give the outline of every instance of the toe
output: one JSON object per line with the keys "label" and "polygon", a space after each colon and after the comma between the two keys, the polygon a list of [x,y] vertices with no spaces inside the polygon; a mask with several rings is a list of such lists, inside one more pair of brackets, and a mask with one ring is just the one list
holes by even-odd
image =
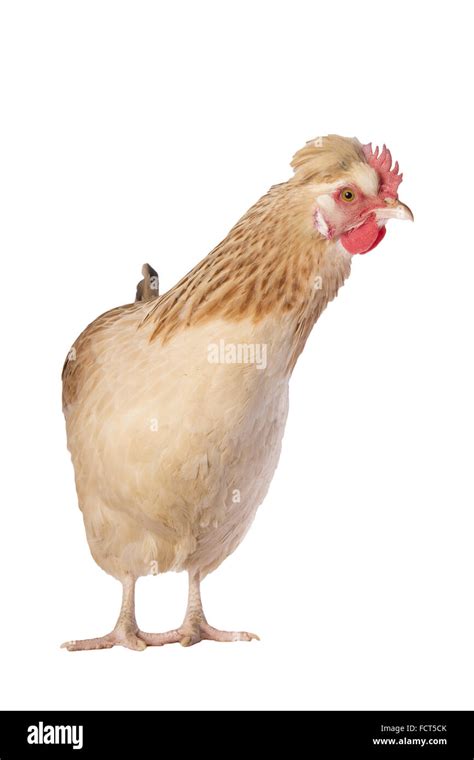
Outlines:
{"label": "toe", "polygon": [[256,634],[242,631],[241,632],[235,631],[223,631],[216,629],[209,625],[207,624],[202,626],[202,638],[209,640],[220,642],[230,642],[243,641],[260,640]]}
{"label": "toe", "polygon": [[107,649],[114,646],[114,642],[108,637],[103,637],[99,638],[82,640],[74,640],[66,642],[61,645],[61,648],[65,648],[69,651],[79,651],[103,649]]}
{"label": "toe", "polygon": [[137,636],[131,636],[118,643],[120,643],[125,647],[135,651],[142,651],[146,649],[147,645],[144,640],[143,640]]}
{"label": "toe", "polygon": [[260,637],[257,634],[248,632],[242,632],[238,634],[239,636],[240,637],[236,640],[247,641],[255,640],[260,641]]}
{"label": "toe", "polygon": [[141,631],[138,631],[139,638],[148,646],[162,646],[166,644],[180,642],[182,633],[176,629],[162,633],[149,633]]}
{"label": "toe", "polygon": [[180,639],[181,646],[186,647],[192,646],[200,642],[202,637],[201,636],[201,632],[198,630],[191,632],[187,632],[182,635]]}

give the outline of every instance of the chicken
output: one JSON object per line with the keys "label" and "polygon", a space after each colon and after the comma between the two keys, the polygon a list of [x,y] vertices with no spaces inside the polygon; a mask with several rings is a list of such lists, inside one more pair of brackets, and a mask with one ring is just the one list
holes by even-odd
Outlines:
{"label": "chicken", "polygon": [[[114,629],[104,637],[64,643],[68,650],[100,649],[120,645],[136,650],[179,641],[184,647],[208,638],[217,641],[248,641],[257,637],[253,633],[220,631],[208,624],[201,603],[200,583],[240,545],[266,493],[278,462],[288,409],[288,387],[292,371],[316,320],[350,273],[352,255],[369,252],[383,239],[388,219],[414,219],[409,208],[398,200],[397,190],[402,178],[387,149],[376,150],[355,140],[332,135],[309,142],[292,159],[293,177],[271,188],[235,225],[224,240],[172,289],[158,298],[157,273],[145,264],[135,303],[107,311],[84,330],[69,353],[63,371],[63,405],[79,503],[92,556],[101,568],[121,582],[123,589],[122,607]],[[137,626],[134,601],[135,582],[141,575],[185,570],[189,576],[188,605],[182,626],[166,633],[144,633]]]}

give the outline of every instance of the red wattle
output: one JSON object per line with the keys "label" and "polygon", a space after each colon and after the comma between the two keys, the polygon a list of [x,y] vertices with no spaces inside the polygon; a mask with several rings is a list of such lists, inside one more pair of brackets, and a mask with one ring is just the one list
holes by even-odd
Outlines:
{"label": "red wattle", "polygon": [[385,226],[379,227],[373,214],[364,224],[341,235],[341,241],[347,251],[352,254],[364,254],[376,247],[384,237],[386,232]]}

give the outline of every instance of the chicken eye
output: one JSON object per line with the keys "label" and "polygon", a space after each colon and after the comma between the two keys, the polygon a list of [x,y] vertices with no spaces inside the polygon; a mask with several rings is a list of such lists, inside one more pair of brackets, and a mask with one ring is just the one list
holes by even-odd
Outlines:
{"label": "chicken eye", "polygon": [[353,201],[354,201],[356,196],[354,191],[349,188],[344,188],[341,192],[340,196],[342,200],[349,203]]}

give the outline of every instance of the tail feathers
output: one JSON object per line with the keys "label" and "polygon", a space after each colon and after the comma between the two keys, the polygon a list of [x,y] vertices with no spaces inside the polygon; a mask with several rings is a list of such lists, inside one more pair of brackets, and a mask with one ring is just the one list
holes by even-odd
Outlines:
{"label": "tail feathers", "polygon": [[142,268],[142,274],[144,279],[139,282],[136,289],[136,294],[135,301],[150,301],[159,297],[159,280],[158,273],[149,264],[145,263]]}

